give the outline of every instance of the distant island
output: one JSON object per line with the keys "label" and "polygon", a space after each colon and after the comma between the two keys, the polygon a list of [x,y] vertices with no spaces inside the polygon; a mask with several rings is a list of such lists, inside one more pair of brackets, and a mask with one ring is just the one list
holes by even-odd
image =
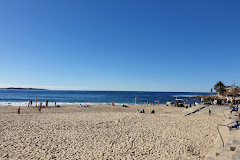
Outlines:
{"label": "distant island", "polygon": [[10,87],[8,88],[0,88],[2,90],[48,90],[46,89],[32,88],[20,88]]}

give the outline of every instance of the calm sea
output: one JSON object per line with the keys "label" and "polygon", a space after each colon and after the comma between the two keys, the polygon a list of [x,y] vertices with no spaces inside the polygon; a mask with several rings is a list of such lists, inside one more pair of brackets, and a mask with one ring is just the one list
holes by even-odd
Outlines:
{"label": "calm sea", "polygon": [[114,101],[119,104],[133,104],[136,96],[138,104],[143,104],[147,102],[152,103],[157,103],[157,101],[160,101],[160,104],[164,104],[169,101],[173,101],[177,98],[183,99],[188,103],[193,103],[194,101],[198,102],[200,101],[189,97],[200,95],[208,95],[211,93],[189,92],[150,92],[128,91],[73,91],[39,90],[0,90],[0,105],[18,105],[27,106],[28,100],[32,100],[34,105],[36,101],[36,96],[38,101],[36,102],[44,102],[48,100],[50,105],[54,105],[55,100],[57,104],[66,105],[72,105],[81,103],[85,104],[100,103],[110,103]]}

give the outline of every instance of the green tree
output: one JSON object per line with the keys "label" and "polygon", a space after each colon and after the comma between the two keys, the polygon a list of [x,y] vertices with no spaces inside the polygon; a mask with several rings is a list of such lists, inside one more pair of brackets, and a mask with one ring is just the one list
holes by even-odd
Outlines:
{"label": "green tree", "polygon": [[219,81],[215,84],[214,89],[220,94],[224,94],[222,93],[226,92],[226,88],[224,84],[222,83],[224,82]]}

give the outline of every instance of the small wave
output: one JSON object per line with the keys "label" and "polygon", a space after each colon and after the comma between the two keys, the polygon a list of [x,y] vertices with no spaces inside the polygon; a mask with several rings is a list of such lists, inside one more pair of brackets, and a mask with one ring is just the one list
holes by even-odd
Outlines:
{"label": "small wave", "polygon": [[[112,103],[104,103],[106,102],[102,103],[98,102],[99,103],[85,102],[80,103],[78,102],[79,103],[69,102],[57,102],[56,105],[65,106],[79,106],[80,104],[85,105],[112,105]],[[0,106],[28,106],[28,102],[0,102]],[[115,105],[124,105],[122,104],[129,105],[134,105],[130,103],[115,103]],[[48,106],[52,107],[50,106],[55,106],[55,102],[50,102],[49,101]],[[36,103],[34,102],[33,101],[32,106],[36,106]],[[47,103],[43,103],[41,104],[45,106],[46,104]],[[40,103],[40,102],[38,102],[37,104],[39,107]]]}
{"label": "small wave", "polygon": [[199,95],[171,95],[171,97],[187,97],[188,98],[197,96]]}

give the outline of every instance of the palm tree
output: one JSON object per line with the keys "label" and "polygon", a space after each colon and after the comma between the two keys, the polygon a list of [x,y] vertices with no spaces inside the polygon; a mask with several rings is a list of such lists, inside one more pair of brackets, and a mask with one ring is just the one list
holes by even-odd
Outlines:
{"label": "palm tree", "polygon": [[214,89],[220,94],[224,94],[222,93],[226,92],[226,88],[224,84],[222,83],[224,82],[219,81],[215,84]]}

